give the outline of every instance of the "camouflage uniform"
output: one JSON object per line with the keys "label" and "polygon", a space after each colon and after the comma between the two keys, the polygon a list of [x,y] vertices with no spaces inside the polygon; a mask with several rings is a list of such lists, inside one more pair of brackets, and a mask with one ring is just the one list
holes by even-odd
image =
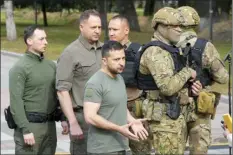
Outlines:
{"label": "camouflage uniform", "polygon": [[[176,93],[179,93],[184,85],[192,75],[192,68],[185,67],[175,74],[175,68],[173,60],[171,54],[167,51],[157,46],[149,46],[142,55],[139,69],[141,73],[146,75],[151,74],[153,77],[155,82],[159,89],[160,90],[145,90],[147,93],[146,98],[143,102],[143,115],[151,121],[148,121],[150,130],[150,135],[152,146],[158,154],[183,154],[184,152],[186,140],[186,125],[185,118],[187,105],[181,105],[181,112],[178,118],[174,120],[167,116],[166,113],[167,104],[157,100],[166,96],[170,96]],[[179,25],[179,22],[176,9],[166,7],[159,10],[154,16],[152,23],[153,28],[160,23],[164,25]],[[156,40],[161,41],[171,46],[161,33],[160,34],[156,28],[152,41]]]}
{"label": "camouflage uniform", "polygon": [[[127,95],[127,105],[128,109],[133,117],[136,118],[140,118],[136,113],[136,106],[134,105],[138,104],[138,105],[142,103],[143,99],[142,94],[142,90],[140,90],[135,87],[126,87]],[[133,155],[147,154],[150,153],[150,148],[149,144],[150,144],[148,139],[144,140],[137,141],[131,140],[129,138],[129,146],[131,150]],[[124,45],[126,49],[127,48],[130,46],[131,42],[129,41]]]}
{"label": "camouflage uniform", "polygon": [[[133,155],[143,155],[150,154],[151,150],[150,141],[150,139],[142,140],[138,141],[130,140],[129,138],[129,146]],[[142,101],[145,99],[142,97],[141,97],[137,98],[138,99],[128,101],[127,104],[129,108],[127,109],[129,109],[131,114],[134,118],[138,119],[141,118],[137,116],[136,113],[136,104],[142,104]],[[148,128],[148,125],[146,124],[145,127],[146,128]],[[145,124],[145,123],[147,122],[143,123]]]}
{"label": "camouflage uniform", "polygon": [[[190,154],[207,154],[208,150],[208,146],[210,146],[211,142],[211,120],[209,114],[202,114],[196,113],[195,108],[196,110],[196,104],[193,99],[188,98],[188,91],[189,90],[185,89],[181,92],[191,101],[187,111],[188,115],[186,119],[189,139]],[[207,43],[202,56],[202,69],[207,68],[211,74],[214,81],[224,85],[228,80],[228,75],[227,71],[224,67],[224,65],[221,60],[218,52],[214,46],[211,42],[207,42]],[[181,36],[179,42],[177,46],[184,48],[188,42],[193,47],[197,39],[197,35],[194,31],[194,29],[200,22],[200,18],[197,12],[193,8],[186,6],[177,9],[184,18],[185,22],[181,23],[184,27],[184,31]]]}

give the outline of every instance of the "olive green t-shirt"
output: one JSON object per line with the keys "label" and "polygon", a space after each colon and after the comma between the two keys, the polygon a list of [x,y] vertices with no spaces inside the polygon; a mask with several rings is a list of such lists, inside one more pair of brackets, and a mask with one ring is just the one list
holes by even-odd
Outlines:
{"label": "olive green t-shirt", "polygon": [[[113,123],[121,126],[127,124],[127,97],[126,90],[123,78],[118,74],[114,79],[102,71],[98,71],[90,78],[86,84],[85,89],[84,98],[84,102],[95,102],[92,104],[100,104],[100,107],[98,111],[98,115]],[[87,150],[90,153],[106,153],[125,150],[129,149],[128,144],[128,139],[119,133],[115,131],[106,130],[104,129],[98,128],[92,125],[90,125],[88,133]]]}

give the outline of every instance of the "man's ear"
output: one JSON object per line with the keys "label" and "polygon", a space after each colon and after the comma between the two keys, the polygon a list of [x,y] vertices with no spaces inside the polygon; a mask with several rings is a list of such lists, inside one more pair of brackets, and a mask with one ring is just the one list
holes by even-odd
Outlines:
{"label": "man's ear", "polygon": [[33,42],[32,38],[27,38],[26,42],[28,46],[29,45],[32,45],[33,43]]}
{"label": "man's ear", "polygon": [[83,24],[80,24],[79,27],[80,31],[83,31]]}
{"label": "man's ear", "polygon": [[128,36],[129,32],[129,28],[127,26],[125,29],[125,34],[127,34]]}
{"label": "man's ear", "polygon": [[83,25],[81,23],[79,26],[79,30],[82,31],[83,27]]}
{"label": "man's ear", "polygon": [[107,64],[107,59],[108,58],[104,57],[102,59],[103,64],[106,66]]}

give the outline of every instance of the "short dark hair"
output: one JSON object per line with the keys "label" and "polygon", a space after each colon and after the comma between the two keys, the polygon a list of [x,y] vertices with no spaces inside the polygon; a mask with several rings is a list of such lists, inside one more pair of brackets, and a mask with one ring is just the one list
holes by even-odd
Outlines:
{"label": "short dark hair", "polygon": [[43,30],[44,30],[44,29],[36,25],[31,25],[27,27],[24,29],[24,41],[27,45],[27,39],[31,37],[34,33],[34,32],[36,29]]}
{"label": "short dark hair", "polygon": [[120,20],[125,22],[130,29],[129,21],[126,16],[122,15],[116,15],[114,16],[109,20],[112,21],[110,20],[120,19]]}
{"label": "short dark hair", "polygon": [[108,40],[110,41],[106,41],[102,47],[102,57],[106,57],[109,56],[109,52],[113,50],[120,50],[124,49],[124,48],[121,43],[120,43],[116,41]]}
{"label": "short dark hair", "polygon": [[79,21],[79,23],[80,23],[86,20],[88,20],[91,15],[94,16],[96,16],[100,18],[100,16],[99,12],[93,9],[89,10],[84,11],[80,16]]}

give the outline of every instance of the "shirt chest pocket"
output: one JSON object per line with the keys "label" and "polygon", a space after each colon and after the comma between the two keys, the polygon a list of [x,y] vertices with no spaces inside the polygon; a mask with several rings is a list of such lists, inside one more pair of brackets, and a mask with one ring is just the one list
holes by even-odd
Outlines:
{"label": "shirt chest pocket", "polygon": [[87,60],[89,61],[84,61],[75,66],[74,75],[75,76],[83,76],[92,74],[96,72],[97,70],[96,62],[94,61],[93,61]]}

